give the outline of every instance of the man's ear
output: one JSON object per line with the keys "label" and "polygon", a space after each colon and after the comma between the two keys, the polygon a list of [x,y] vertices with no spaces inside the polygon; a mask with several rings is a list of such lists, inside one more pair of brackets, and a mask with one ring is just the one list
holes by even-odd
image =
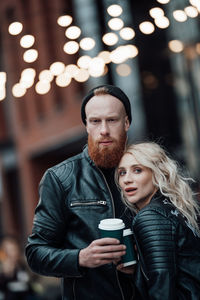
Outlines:
{"label": "man's ear", "polygon": [[125,131],[127,132],[130,126],[130,122],[129,121],[128,116],[125,116]]}

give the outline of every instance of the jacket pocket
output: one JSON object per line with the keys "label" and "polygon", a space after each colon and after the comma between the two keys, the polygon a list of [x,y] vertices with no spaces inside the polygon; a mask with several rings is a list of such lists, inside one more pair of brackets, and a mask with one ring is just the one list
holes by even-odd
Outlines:
{"label": "jacket pocket", "polygon": [[70,203],[70,206],[71,208],[76,207],[91,206],[106,206],[107,204],[108,203],[104,200],[83,200],[85,201],[77,200],[73,201],[73,199]]}

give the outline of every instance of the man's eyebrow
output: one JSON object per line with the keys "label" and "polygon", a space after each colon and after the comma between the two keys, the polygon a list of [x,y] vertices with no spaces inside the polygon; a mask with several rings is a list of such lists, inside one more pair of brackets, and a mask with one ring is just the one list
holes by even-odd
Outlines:
{"label": "man's eyebrow", "polygon": [[88,119],[95,119],[100,118],[102,117],[96,116],[89,116]]}

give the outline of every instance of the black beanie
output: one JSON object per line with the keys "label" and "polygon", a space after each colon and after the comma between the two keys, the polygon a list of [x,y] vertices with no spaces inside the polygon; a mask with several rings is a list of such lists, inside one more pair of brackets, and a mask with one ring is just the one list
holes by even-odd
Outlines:
{"label": "black beanie", "polygon": [[109,94],[115,97],[120,100],[123,104],[129,120],[130,124],[131,124],[132,119],[131,112],[131,107],[130,102],[128,98],[124,92],[118,87],[111,85],[105,84],[96,87],[90,90],[87,95],[83,98],[81,109],[81,115],[83,123],[86,125],[86,120],[85,107],[88,101],[94,96],[94,92],[96,89],[104,87],[106,90],[107,94]]}

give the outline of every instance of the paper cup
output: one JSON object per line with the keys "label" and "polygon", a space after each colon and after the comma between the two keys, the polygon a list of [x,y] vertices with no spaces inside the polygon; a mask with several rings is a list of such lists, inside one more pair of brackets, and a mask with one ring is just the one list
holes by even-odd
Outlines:
{"label": "paper cup", "polygon": [[116,218],[108,218],[110,219],[105,219],[101,220],[98,226],[99,230],[100,230],[100,234],[101,238],[109,237],[111,238],[115,238],[119,240],[121,244],[123,241],[123,230],[125,227],[125,223],[124,225],[123,220]]}
{"label": "paper cup", "polygon": [[123,257],[122,255],[122,260],[121,262],[123,263],[124,267],[136,264],[137,262],[137,256],[134,248],[133,233],[131,230],[132,229],[127,229],[123,230],[123,244],[126,245],[126,253]]}

